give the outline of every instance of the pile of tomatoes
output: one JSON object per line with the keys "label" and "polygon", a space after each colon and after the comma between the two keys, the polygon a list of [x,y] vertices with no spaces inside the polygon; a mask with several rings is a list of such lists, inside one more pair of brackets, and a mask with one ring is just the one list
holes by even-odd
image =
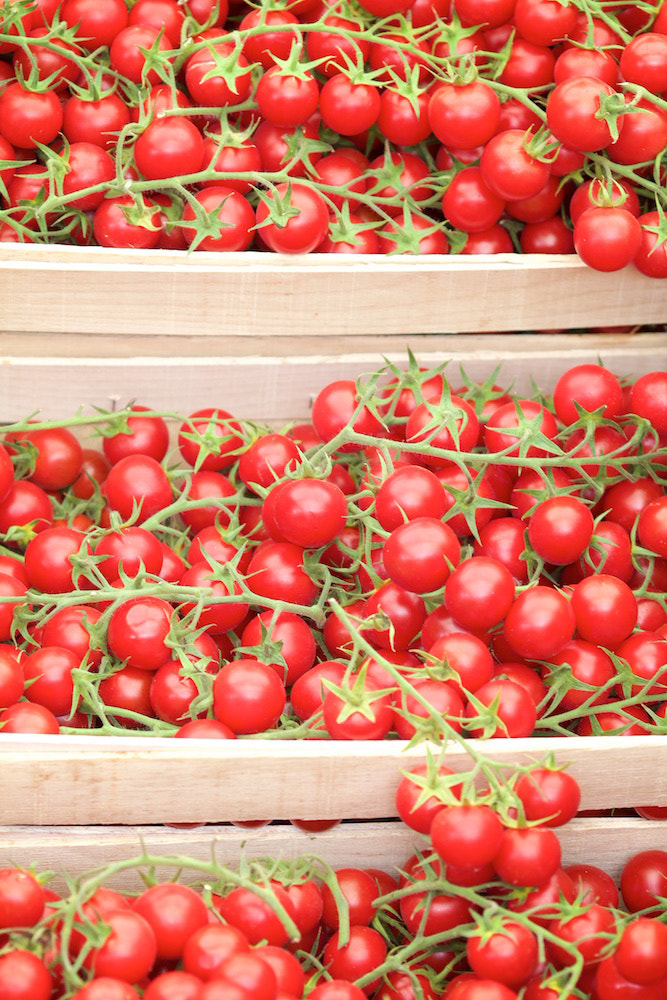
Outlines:
{"label": "pile of tomatoes", "polygon": [[276,430],[240,421],[217,406],[187,415],[159,414],[137,403],[118,413],[73,417],[67,425],[29,421],[6,427],[0,451],[0,718],[2,732],[148,733],[175,736],[431,740],[474,737],[664,732],[667,713],[667,372],[653,371],[629,381],[594,363],[565,370],[549,397],[522,398],[492,381],[478,385],[442,366],[424,372],[412,357],[404,369],[391,365],[355,380],[333,381],[316,395],[309,423]]}
{"label": "pile of tomatoes", "polygon": [[0,7],[0,241],[61,242],[117,248],[387,254],[577,253],[592,268],[612,272],[632,264],[649,276],[667,277],[662,159],[667,142],[667,17],[660,3],[595,5],[576,0],[290,0],[254,4],[238,0],[5,0]]}
{"label": "pile of tomatoes", "polygon": [[577,781],[565,770],[539,765],[505,776],[488,772],[489,787],[434,763],[405,774],[397,784],[396,808],[415,835],[415,852],[395,869],[364,867],[331,868],[320,859],[246,861],[240,869],[227,868],[216,861],[142,855],[67,879],[65,893],[50,889],[48,877],[11,866],[0,868],[0,991],[7,1000],[196,1000],[515,1000],[553,1000],[566,996],[604,1000],[661,1000],[667,987],[667,928],[664,921],[667,852],[656,849],[633,854],[624,865],[618,884],[599,864],[566,864],[557,830],[575,817],[581,799]]}

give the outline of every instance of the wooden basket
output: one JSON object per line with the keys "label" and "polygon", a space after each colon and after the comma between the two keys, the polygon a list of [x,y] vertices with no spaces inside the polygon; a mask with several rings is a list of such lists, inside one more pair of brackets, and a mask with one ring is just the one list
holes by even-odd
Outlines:
{"label": "wooden basket", "polygon": [[[54,421],[99,407],[112,410],[134,400],[162,412],[186,413],[205,405],[220,405],[241,418],[276,424],[307,417],[312,397],[328,382],[373,371],[386,359],[405,364],[408,346],[426,367],[450,359],[450,379],[455,385],[460,365],[471,378],[486,378],[501,365],[498,381],[531,393],[531,378],[545,391],[572,364],[601,360],[620,375],[635,377],[666,365],[667,284],[645,278],[630,268],[614,276],[592,272],[573,257],[347,258],[315,255],[303,261],[263,254],[230,255],[125,252],[6,245],[0,248],[0,421],[11,422],[33,413]],[[394,822],[394,793],[402,770],[423,759],[424,748],[408,749],[398,741],[370,744],[244,740],[227,743],[131,737],[0,737],[0,857],[53,867],[53,860],[80,868],[133,851],[140,842],[175,851],[208,853],[214,840],[223,851],[238,854],[242,841],[257,853],[293,855],[307,849],[342,863],[351,863],[371,846],[386,867],[408,852],[410,834]],[[505,763],[542,759],[548,751],[571,766],[583,790],[583,807],[591,810],[667,804],[667,737],[488,741],[483,752]],[[634,819],[612,820],[579,820],[564,833],[573,859],[607,861],[617,869],[622,855],[642,844],[667,848],[667,826]],[[564,334],[502,333],[628,325],[659,327],[649,333]],[[346,819],[331,832],[310,836],[284,822],[293,819]],[[254,831],[219,824],[271,818],[279,823]],[[468,769],[466,754],[453,748],[445,757],[451,767]],[[214,823],[191,830],[165,828],[164,823]]]}

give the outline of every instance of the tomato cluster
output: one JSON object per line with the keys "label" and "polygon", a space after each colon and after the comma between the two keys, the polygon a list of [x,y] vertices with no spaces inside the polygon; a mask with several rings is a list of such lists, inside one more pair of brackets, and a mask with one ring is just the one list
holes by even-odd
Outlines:
{"label": "tomato cluster", "polygon": [[447,365],[423,372],[412,358],[405,370],[390,365],[368,376],[328,384],[315,397],[311,422],[279,431],[240,421],[221,407],[205,407],[187,416],[156,413],[136,404],[117,414],[73,418],[69,426],[27,421],[7,428],[0,449],[0,722],[2,732],[151,732],[157,735],[235,737],[435,740],[470,737],[663,732],[667,710],[667,495],[667,374],[656,370],[626,383],[600,365],[579,365],[564,371],[550,397],[522,398],[493,383],[451,385]]}
{"label": "tomato cluster", "polygon": [[257,5],[233,0],[5,0],[0,9],[0,240],[146,249],[392,254],[577,253],[590,267],[611,272],[633,264],[646,275],[667,277],[662,156],[667,143],[667,19],[660,3],[592,8],[581,0],[362,0],[295,0]]}
{"label": "tomato cluster", "polygon": [[[515,1000],[552,1000],[565,996],[606,1000],[660,1000],[667,987],[667,929],[664,922],[667,852],[655,849],[630,856],[618,883],[597,864],[566,864],[557,831],[574,817],[581,801],[578,783],[566,770],[537,765],[505,776],[479,760],[475,769],[458,775],[435,763],[404,774],[396,789],[396,808],[415,835],[415,851],[400,868],[346,867],[334,870],[318,859],[247,861],[240,872],[211,861],[141,855],[68,879],[65,894],[50,889],[47,878],[16,867],[0,867],[0,993],[8,1000],[185,1000]],[[137,890],[115,888],[121,878]],[[480,787],[480,772],[490,780],[487,788]]]}

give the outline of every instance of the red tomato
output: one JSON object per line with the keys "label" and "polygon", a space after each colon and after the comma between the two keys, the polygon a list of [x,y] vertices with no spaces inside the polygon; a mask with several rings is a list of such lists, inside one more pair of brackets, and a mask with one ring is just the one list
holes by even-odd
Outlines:
{"label": "red tomato", "polygon": [[441,590],[447,581],[454,567],[458,565],[461,555],[461,548],[457,537],[448,524],[434,518],[418,517],[395,528],[385,541],[383,557],[388,576],[395,584],[412,593],[425,594]]}
{"label": "red tomato", "polygon": [[518,990],[536,972],[539,963],[538,946],[538,939],[530,928],[517,922],[504,921],[502,929],[495,933],[471,936],[466,941],[466,957],[473,972],[482,979],[488,978]]}
{"label": "red tomato", "polygon": [[[471,735],[479,737],[483,736],[518,738],[531,736],[534,730],[537,716],[536,706],[531,693],[522,685],[501,676],[497,676],[475,690],[474,696],[466,705],[466,716],[470,720],[469,724]],[[492,717],[487,723],[485,711]],[[481,725],[477,720],[479,715],[482,720]]]}
{"label": "red tomato", "polygon": [[257,226],[263,240],[270,249],[277,253],[290,254],[302,254],[312,252],[322,242],[329,228],[329,215],[325,201],[315,190],[296,183],[292,184],[280,183],[261,200],[256,212]]}
{"label": "red tomato", "polygon": [[104,915],[104,922],[111,930],[103,944],[92,949],[86,956],[83,963],[86,968],[93,970],[96,976],[113,976],[132,984],[138,983],[151,971],[157,956],[157,947],[155,934],[151,926],[142,916],[129,910],[120,909]]}
{"label": "red tomato", "polygon": [[539,886],[545,883],[560,867],[561,855],[560,843],[554,831],[544,827],[506,828],[503,833],[500,847],[492,863],[499,878],[513,886],[522,887]]}
{"label": "red tomato", "polygon": [[284,685],[273,668],[259,661],[243,658],[227,663],[217,675],[213,684],[213,711],[216,719],[228,726],[237,735],[262,732],[275,727],[285,707],[286,697]]}
{"label": "red tomato", "polygon": [[547,768],[535,768],[523,775],[516,784],[515,790],[521,802],[526,820],[530,822],[538,821],[545,826],[554,827],[564,825],[575,816],[579,809],[581,797],[580,789],[577,780],[566,770],[554,770]]}
{"label": "red tomato", "polygon": [[53,986],[53,979],[46,964],[37,955],[17,948],[0,956],[0,990],[8,1000],[47,1000],[51,997]]}
{"label": "red tomato", "polygon": [[528,659],[548,660],[562,649],[573,637],[576,624],[575,614],[570,603],[564,594],[553,588],[539,585],[521,593],[512,604],[505,621],[505,635],[509,643],[519,656]]}
{"label": "red tomato", "polygon": [[159,597],[140,596],[124,602],[113,611],[107,627],[107,640],[110,652],[127,666],[152,671],[157,669],[171,658],[172,652],[166,641],[170,636],[175,615],[172,606]]}
{"label": "red tomato", "polygon": [[463,85],[444,84],[433,90],[428,107],[428,116],[430,127],[433,133],[443,145],[457,149],[473,149],[486,143],[496,132],[500,115],[500,101],[495,91],[481,80]]}
{"label": "red tomato", "polygon": [[577,632],[581,638],[609,649],[615,649],[629,636],[636,624],[637,618],[637,604],[635,596],[628,585],[614,576],[598,573],[586,578],[575,585],[572,591],[571,608],[575,617]]}
{"label": "red tomato", "polygon": [[208,407],[193,412],[181,425],[178,436],[178,446],[184,462],[195,470],[221,471],[233,464],[243,445],[240,425],[225,409]]}
{"label": "red tomato", "polygon": [[186,241],[193,250],[224,252],[236,252],[246,250],[250,247],[254,237],[255,214],[246,198],[237,190],[221,184],[216,186],[208,186],[194,195],[194,202],[188,201],[183,212],[183,230]]}
{"label": "red tomato", "polygon": [[[613,138],[607,122],[596,116],[600,109],[601,96],[608,97],[615,93],[614,88],[603,80],[587,77],[572,77],[556,85],[549,95],[547,103],[546,116],[547,125],[555,137],[567,147],[576,151],[589,152],[602,150],[610,144]],[[615,119],[620,133],[624,124],[624,118]]]}
{"label": "red tomato", "polygon": [[133,901],[132,910],[146,920],[154,932],[157,948],[157,958],[165,960],[175,960],[181,958],[188,938],[198,929],[207,925],[209,912],[202,898],[193,888],[177,883],[155,884],[145,890]]}
{"label": "red tomato", "polygon": [[27,90],[20,82],[8,84],[0,93],[0,132],[5,139],[15,147],[26,149],[33,149],[39,144],[49,145],[58,135],[63,124],[63,113],[60,101],[56,92],[52,90],[36,91]]}
{"label": "red tomato", "polygon": [[[277,946],[284,946],[289,939],[288,933],[278,914],[265,899],[250,889],[240,887],[231,890],[217,905],[223,921],[242,933],[249,944],[256,945],[262,942]],[[286,889],[274,881],[270,887],[275,899],[275,903],[282,908],[288,918],[292,919],[295,912],[294,904]],[[229,957],[226,957],[216,965],[218,970]],[[236,952],[245,953],[245,949],[236,946]]]}
{"label": "red tomato", "polygon": [[60,734],[60,727],[57,719],[51,710],[44,706],[26,701],[13,704],[0,713],[0,734],[23,733],[46,735],[44,734],[56,735]]}
{"label": "red tomato", "polygon": [[22,659],[22,667],[27,687],[25,693],[28,701],[45,707],[57,717],[69,716],[72,707],[74,692],[72,672],[80,666],[79,656],[71,650],[56,646],[43,646]]}
{"label": "red tomato", "polygon": [[529,518],[527,534],[529,542],[538,556],[547,563],[554,565],[566,565],[575,561],[586,551],[592,538],[594,527],[594,520],[590,510],[582,501],[572,496],[556,496],[545,499],[533,508]]}
{"label": "red tomato", "polygon": [[454,619],[468,629],[484,632],[503,621],[512,604],[515,594],[515,586],[510,570],[501,562],[495,559],[479,555],[466,559],[452,571],[445,585],[445,606]]}
{"label": "red tomato", "polygon": [[91,52],[102,46],[110,46],[116,36],[128,23],[128,10],[123,0],[65,0],[60,13],[61,19],[71,28],[75,30],[77,41],[82,47]]}
{"label": "red tomato", "polygon": [[77,589],[75,561],[80,556],[90,555],[90,544],[81,532],[67,527],[52,527],[38,533],[28,544],[25,551],[25,567],[30,587],[45,593],[68,593]]}
{"label": "red tomato", "polygon": [[590,267],[603,272],[617,271],[625,267],[633,261],[639,251],[642,237],[641,226],[637,218],[623,207],[592,207],[577,220],[574,229],[574,246],[581,259]]}

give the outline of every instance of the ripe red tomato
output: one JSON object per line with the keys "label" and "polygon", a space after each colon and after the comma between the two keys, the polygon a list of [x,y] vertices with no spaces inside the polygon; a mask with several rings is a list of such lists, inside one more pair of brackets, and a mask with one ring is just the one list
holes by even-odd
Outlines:
{"label": "ripe red tomato", "polygon": [[[347,944],[340,944],[339,932],[335,932],[329,939],[324,949],[323,960],[333,978],[347,980],[348,982],[367,977],[381,966],[386,959],[388,948],[385,939],[378,931],[366,926],[351,926]],[[379,979],[372,979],[365,987],[364,992],[368,995],[373,995],[379,984]]]}
{"label": "ripe red tomato", "polygon": [[575,816],[579,809],[581,798],[581,792],[578,782],[568,771],[545,768],[535,768],[523,775],[516,784],[515,789],[523,807],[525,818],[528,822],[538,821],[545,826],[554,827],[564,825]]}
{"label": "ripe red tomato", "polygon": [[5,440],[11,452],[15,454],[14,444],[18,444],[19,455],[23,447],[27,448],[31,457],[30,470],[28,477],[30,481],[45,491],[54,491],[61,490],[71,485],[75,481],[81,470],[82,456],[82,446],[71,431],[64,427],[43,428],[8,434]]}
{"label": "ripe red tomato", "polygon": [[637,218],[623,207],[592,207],[581,215],[574,226],[574,246],[581,259],[590,267],[603,272],[617,271],[629,265],[635,258],[640,248],[642,236],[641,225]]}
{"label": "ripe red tomato", "polygon": [[151,971],[157,956],[157,947],[155,934],[149,923],[140,915],[127,909],[120,909],[104,915],[104,923],[110,928],[110,932],[103,944],[93,949],[85,956],[83,966],[94,971],[95,976],[112,976],[132,984],[138,983]]}
{"label": "ripe red tomato", "polygon": [[141,596],[123,602],[112,612],[107,629],[107,642],[111,653],[126,666],[152,671],[157,669],[171,658],[172,652],[166,641],[170,636],[175,614],[170,604],[161,598],[146,596]]}
{"label": "ripe red tomato", "polygon": [[560,843],[555,833],[547,827],[530,827],[508,828],[503,831],[500,847],[492,862],[498,876],[511,885],[520,887],[541,886],[560,868],[561,854]]}
{"label": "ripe red tomato", "polygon": [[184,462],[194,470],[220,471],[232,465],[243,446],[240,424],[225,409],[208,407],[193,412],[181,425],[178,435],[178,446]]}
{"label": "ripe red tomato", "polygon": [[[568,148],[583,152],[600,151],[610,144],[613,138],[608,124],[604,119],[596,117],[600,109],[600,97],[608,97],[615,93],[613,86],[603,80],[587,77],[571,77],[556,85],[549,95],[547,102],[546,117],[547,124],[554,136]],[[621,133],[625,119],[621,117],[616,119],[618,129]]]}
{"label": "ripe red tomato", "polygon": [[443,145],[456,149],[472,149],[484,145],[496,132],[500,115],[500,101],[496,92],[481,80],[463,85],[444,84],[433,90],[428,107],[428,116],[430,127],[433,133]]}
{"label": "ripe red tomato", "polygon": [[571,608],[574,613],[578,635],[583,639],[614,651],[631,633],[637,622],[637,604],[635,596],[628,585],[614,576],[598,573],[586,578],[575,585],[572,591]]}
{"label": "ripe red tomato", "polygon": [[445,585],[445,606],[454,619],[460,623],[464,628],[484,632],[503,621],[512,604],[515,594],[515,587],[511,572],[502,562],[486,556],[476,555],[465,560],[453,570]]}
{"label": "ripe red tomato", "polygon": [[100,246],[125,249],[152,249],[156,247],[160,236],[159,214],[156,206],[140,194],[137,200],[129,194],[113,197],[108,197],[99,204],[93,216],[93,230],[96,241]]}
{"label": "ripe red tomato", "polygon": [[91,553],[90,544],[82,532],[66,527],[50,527],[37,534],[28,544],[25,551],[24,563],[30,586],[45,593],[68,593],[78,588],[75,578],[76,568],[74,562],[79,555],[83,558]]}
{"label": "ripe red tomato", "polygon": [[237,735],[265,732],[276,725],[286,705],[286,694],[284,685],[273,668],[262,662],[243,657],[228,663],[216,676],[213,685],[213,710],[215,718],[226,725]]}
{"label": "ripe red tomato", "polygon": [[[262,942],[276,946],[283,946],[288,942],[289,936],[283,921],[266,900],[248,888],[240,887],[232,890],[216,904],[222,918],[231,928],[241,932],[248,944],[256,945]],[[276,882],[272,882],[270,887],[276,902],[284,911],[289,918],[293,920],[295,912],[294,904],[286,889]],[[227,955],[220,961],[216,962],[216,972],[230,956],[230,948],[228,937],[224,937],[222,947],[227,949]],[[246,949],[237,943],[231,946],[236,953],[246,953]],[[186,957],[189,948],[186,944]],[[205,930],[199,933],[207,934]]]}
{"label": "ripe red tomato", "polygon": [[418,517],[395,528],[384,543],[383,561],[389,578],[400,587],[412,593],[424,594],[440,591],[447,581],[452,571],[459,563],[461,556],[461,547],[457,536],[448,524],[434,518]]}
{"label": "ripe red tomato", "polygon": [[183,230],[187,243],[195,250],[222,252],[236,252],[249,249],[254,237],[255,213],[243,194],[231,187],[220,185],[208,185],[194,195],[194,200],[187,203],[183,212]]}
{"label": "ripe red tomato", "polygon": [[316,190],[297,183],[292,184],[280,183],[261,200],[256,212],[257,227],[263,241],[273,252],[287,254],[301,254],[313,252],[324,238],[329,228],[329,215],[326,203],[322,197]]}
{"label": "ripe red tomato", "polygon": [[554,588],[538,585],[521,593],[514,601],[506,617],[505,624],[505,635],[509,643],[519,656],[528,659],[548,660],[562,649],[573,637],[576,625],[575,613],[566,596]]}
{"label": "ripe red tomato", "polygon": [[47,1000],[51,997],[53,986],[53,979],[46,964],[36,955],[28,951],[17,949],[6,953],[0,956],[0,989],[8,1000]]}
{"label": "ripe red tomato", "polygon": [[531,929],[523,924],[505,920],[501,930],[495,933],[471,936],[466,941],[466,957],[473,972],[480,978],[493,980],[517,990],[527,982],[536,971],[539,963],[538,946],[538,939]]}
{"label": "ripe red tomato", "polygon": [[177,883],[155,884],[146,889],[133,901],[132,910],[146,920],[154,932],[157,948],[157,958],[165,960],[175,960],[182,957],[186,942],[192,933],[208,924],[208,910],[202,898],[193,888]]}
{"label": "ripe red tomato", "polygon": [[33,149],[39,144],[49,145],[56,139],[63,123],[63,111],[57,94],[54,90],[34,91],[27,89],[18,81],[4,87],[0,93],[0,132],[5,139],[15,147],[26,149]]}
{"label": "ripe red tomato", "polygon": [[566,565],[575,561],[587,550],[593,534],[594,520],[591,511],[582,501],[572,496],[554,496],[546,499],[536,505],[530,514],[527,532],[529,542],[538,556],[547,563],[554,565]]}

